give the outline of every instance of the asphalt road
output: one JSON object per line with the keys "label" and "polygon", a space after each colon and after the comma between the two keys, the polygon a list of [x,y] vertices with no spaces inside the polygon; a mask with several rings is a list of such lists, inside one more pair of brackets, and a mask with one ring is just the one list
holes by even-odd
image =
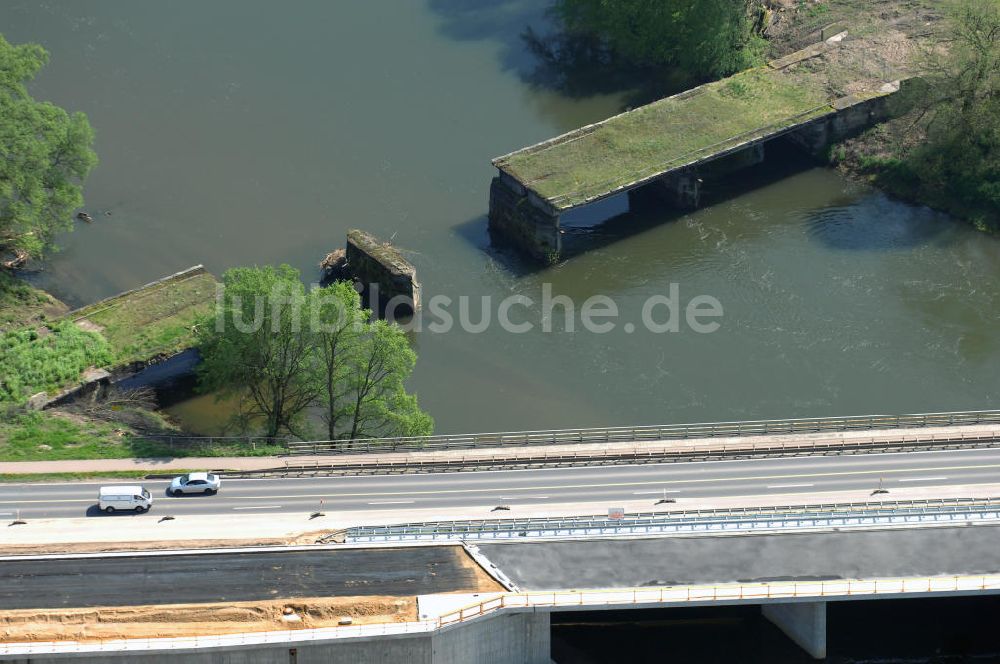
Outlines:
{"label": "asphalt road", "polygon": [[[298,479],[226,480],[217,496],[166,497],[167,481],[141,481],[154,494],[153,512],[135,518],[155,518],[159,515],[277,513],[308,513],[318,509],[322,500],[325,512],[467,507],[474,513],[480,507],[484,516],[496,504],[531,505],[582,502],[603,502],[609,505],[648,498],[651,505],[663,495],[679,500],[693,498],[843,491],[858,491],[860,499],[880,485],[889,490],[930,486],[996,483],[1000,480],[1000,449],[857,455],[577,468]],[[36,484],[0,484],[0,517],[77,517],[89,514],[102,516],[96,509],[98,482]],[[129,514],[103,518],[131,518]]]}
{"label": "asphalt road", "polygon": [[416,547],[384,549],[168,556],[97,558],[40,561],[7,561],[0,563],[0,610],[42,608],[249,601],[295,597],[383,595],[409,595],[476,590],[477,570],[460,547]]}

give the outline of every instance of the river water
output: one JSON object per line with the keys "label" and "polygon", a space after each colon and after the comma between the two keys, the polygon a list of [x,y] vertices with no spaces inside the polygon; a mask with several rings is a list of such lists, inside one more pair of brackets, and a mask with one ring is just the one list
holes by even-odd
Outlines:
{"label": "river water", "polygon": [[[229,266],[289,262],[314,281],[319,260],[355,226],[393,240],[415,263],[426,295],[471,296],[474,321],[481,298],[523,294],[537,302],[511,316],[536,328],[518,335],[491,324],[484,332],[413,333],[419,360],[411,385],[441,432],[502,430],[996,408],[1000,389],[1000,243],[934,212],[902,203],[783,153],[713,193],[712,205],[687,215],[652,207],[593,226],[594,218],[625,208],[618,200],[569,220],[566,240],[578,253],[551,269],[537,269],[490,245],[485,229],[491,158],[620,111],[629,90],[566,96],[533,75],[537,64],[520,37],[527,25],[545,31],[544,7],[532,0],[380,0],[278,4],[268,1],[7,0],[0,5],[0,30],[11,42],[36,41],[51,51],[51,61],[33,86],[35,96],[87,114],[96,130],[100,163],[86,184],[87,208],[97,221],[59,239],[63,248],[34,279],[70,304],[85,303],[201,262],[218,275]],[[578,303],[600,293],[617,303],[621,322],[639,321],[643,303],[677,284],[682,304],[700,294],[715,297],[725,312],[715,333],[626,331],[624,323],[608,334],[542,330],[541,292],[545,283]],[[206,396],[180,405],[172,411],[191,426],[208,431],[218,428],[219,408]]]}

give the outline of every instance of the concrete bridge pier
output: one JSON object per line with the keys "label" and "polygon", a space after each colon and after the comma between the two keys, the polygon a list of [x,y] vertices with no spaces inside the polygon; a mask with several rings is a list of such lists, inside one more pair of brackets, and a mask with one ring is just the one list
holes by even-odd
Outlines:
{"label": "concrete bridge pier", "polygon": [[683,210],[694,210],[700,206],[702,180],[695,168],[668,174],[643,186],[628,192],[630,209],[635,209],[639,204],[642,197],[652,194],[657,199],[666,203],[672,207]]}
{"label": "concrete bridge pier", "polygon": [[765,604],[761,606],[763,616],[774,624],[792,640],[815,659],[825,659],[827,651],[826,616],[826,601],[817,602],[794,602]]}
{"label": "concrete bridge pier", "polygon": [[511,244],[544,264],[557,262],[562,250],[561,231],[559,227],[559,213],[532,192],[528,191],[514,179],[502,172],[491,181],[488,226],[491,238],[494,242]]}

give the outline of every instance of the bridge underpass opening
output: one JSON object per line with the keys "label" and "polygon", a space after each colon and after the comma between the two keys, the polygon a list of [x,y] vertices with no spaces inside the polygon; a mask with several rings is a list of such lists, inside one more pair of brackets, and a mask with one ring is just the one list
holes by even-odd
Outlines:
{"label": "bridge underpass opening", "polygon": [[[551,619],[552,660],[557,664],[638,664],[670,662],[765,664],[803,664],[816,661],[763,615],[760,605],[715,606],[599,611],[553,612]],[[827,662],[892,662],[997,661],[1000,657],[1000,634],[996,629],[996,616],[1000,614],[1000,597],[993,595],[959,597],[827,602]]]}

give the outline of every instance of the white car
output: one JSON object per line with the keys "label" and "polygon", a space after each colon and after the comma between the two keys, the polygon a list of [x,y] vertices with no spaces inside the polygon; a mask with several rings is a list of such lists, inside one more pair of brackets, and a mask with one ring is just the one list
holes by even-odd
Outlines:
{"label": "white car", "polygon": [[171,496],[192,493],[215,494],[219,489],[221,485],[221,479],[215,474],[204,472],[194,472],[174,478],[166,493]]}
{"label": "white car", "polygon": [[131,510],[137,513],[144,513],[152,507],[153,499],[149,491],[142,486],[134,485],[127,486],[103,486],[99,488],[99,509],[109,514],[119,511]]}

